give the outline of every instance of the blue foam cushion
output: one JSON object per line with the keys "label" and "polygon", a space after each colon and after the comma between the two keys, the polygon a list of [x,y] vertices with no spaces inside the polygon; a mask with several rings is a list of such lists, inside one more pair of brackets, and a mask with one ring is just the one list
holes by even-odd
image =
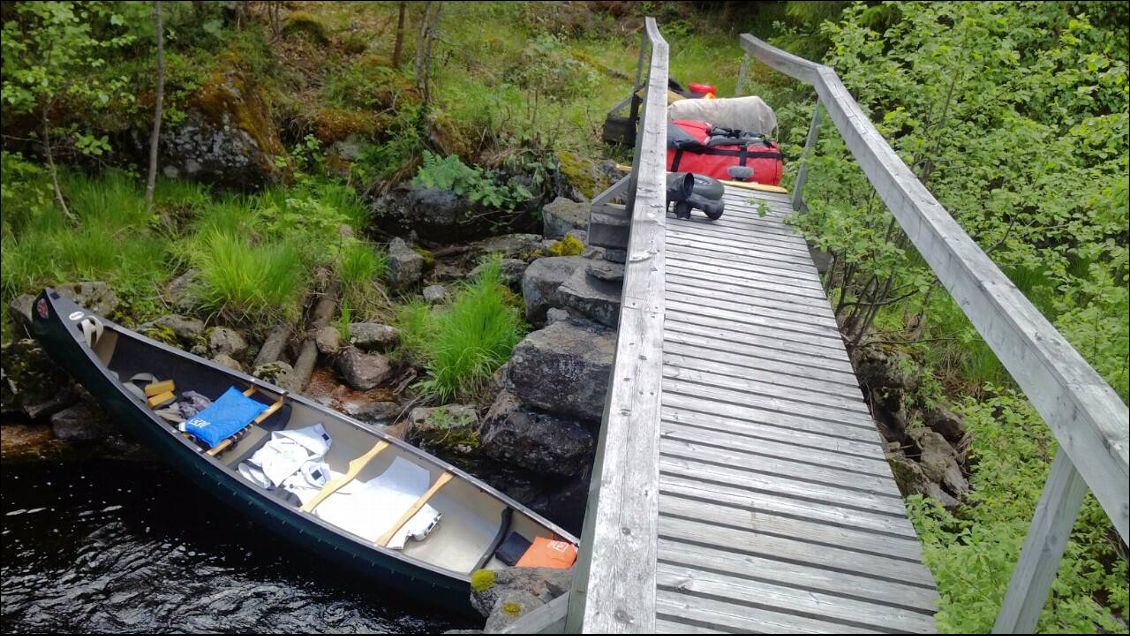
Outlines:
{"label": "blue foam cushion", "polygon": [[245,427],[269,406],[245,396],[233,386],[208,407],[198,413],[184,424],[184,430],[201,440],[213,448],[225,439],[233,435]]}

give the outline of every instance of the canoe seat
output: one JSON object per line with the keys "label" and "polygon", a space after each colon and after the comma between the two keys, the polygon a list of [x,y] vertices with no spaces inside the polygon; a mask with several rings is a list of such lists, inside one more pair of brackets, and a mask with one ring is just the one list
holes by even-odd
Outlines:
{"label": "canoe seat", "polygon": [[[206,451],[209,456],[215,457],[232,448],[255,426],[264,424],[267,419],[285,408],[286,413],[279,413],[282,426],[289,418],[290,405],[286,404],[286,391],[282,392],[274,403],[268,406],[249,398],[257,391],[254,386],[240,394],[233,387],[211,406],[186,423],[186,428],[210,447]],[[204,431],[193,430],[191,424],[198,418],[205,419],[210,415],[208,411],[226,399],[233,404],[233,417],[211,434],[200,434]]]}

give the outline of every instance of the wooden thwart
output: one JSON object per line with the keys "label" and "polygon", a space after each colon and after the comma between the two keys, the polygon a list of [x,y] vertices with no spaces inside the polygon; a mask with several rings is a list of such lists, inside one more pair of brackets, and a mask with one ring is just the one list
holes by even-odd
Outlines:
{"label": "wooden thwart", "polygon": [[417,500],[377,541],[377,545],[386,546],[399,529],[406,523],[445,485],[454,477],[448,472],[444,472],[428,490],[420,496]]}
{"label": "wooden thwart", "polygon": [[311,512],[325,499],[355,479],[365,466],[390,445],[387,441],[381,440],[365,454],[350,461],[347,472],[341,476],[326,483],[320,492],[312,499],[302,506],[301,510],[305,512]]}

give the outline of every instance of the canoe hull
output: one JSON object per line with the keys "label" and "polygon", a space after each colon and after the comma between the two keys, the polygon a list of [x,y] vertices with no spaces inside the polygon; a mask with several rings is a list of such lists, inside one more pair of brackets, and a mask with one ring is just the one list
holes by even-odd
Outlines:
{"label": "canoe hull", "polygon": [[[470,615],[475,613],[469,601],[470,588],[466,579],[449,575],[443,571],[420,566],[368,547],[341,535],[304,515],[296,514],[286,504],[252,490],[229,473],[214,466],[205,454],[194,451],[168,432],[125,391],[81,339],[67,317],[82,309],[65,298],[44,291],[37,299],[32,331],[50,357],[87,389],[122,427],[156,452],[176,470],[213,495],[278,535],[341,567],[368,578],[408,599]],[[41,301],[45,302],[47,316],[42,316]]]}

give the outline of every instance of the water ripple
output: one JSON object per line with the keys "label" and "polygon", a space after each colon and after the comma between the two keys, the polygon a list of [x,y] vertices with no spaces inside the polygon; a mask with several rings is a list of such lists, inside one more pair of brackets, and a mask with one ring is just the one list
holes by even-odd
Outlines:
{"label": "water ripple", "polygon": [[40,463],[5,465],[0,482],[4,535],[0,573],[0,626],[4,632],[97,632],[142,633],[197,632],[429,633],[469,626],[463,619],[438,615],[434,608],[413,605],[365,581],[333,571],[318,571],[307,553],[270,535],[190,485],[165,467],[129,462],[91,461],[78,463]]}

